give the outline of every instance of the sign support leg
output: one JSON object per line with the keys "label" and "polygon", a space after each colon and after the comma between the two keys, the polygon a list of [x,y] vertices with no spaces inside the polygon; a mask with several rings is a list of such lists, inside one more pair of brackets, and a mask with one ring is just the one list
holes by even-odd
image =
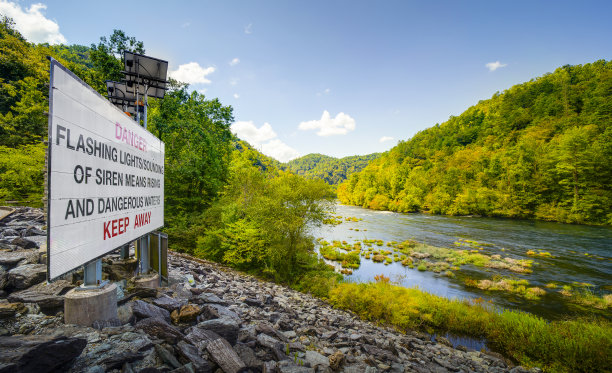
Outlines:
{"label": "sign support leg", "polygon": [[83,286],[88,288],[95,287],[102,285],[102,259],[98,259],[88,263],[84,267],[84,281]]}
{"label": "sign support leg", "polygon": [[122,247],[121,246],[120,253],[120,258],[123,260],[129,259],[129,244],[127,244]]}
{"label": "sign support leg", "polygon": [[139,239],[139,246],[140,250],[139,252],[139,256],[140,274],[146,274],[150,271],[149,258],[149,249],[148,251],[149,243],[149,236],[145,235]]}

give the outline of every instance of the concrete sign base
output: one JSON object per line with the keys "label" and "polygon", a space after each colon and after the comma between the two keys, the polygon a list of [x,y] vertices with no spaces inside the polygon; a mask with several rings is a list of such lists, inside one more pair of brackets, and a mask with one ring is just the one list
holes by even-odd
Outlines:
{"label": "concrete sign base", "polygon": [[82,290],[72,289],[65,295],[64,306],[64,320],[66,324],[74,324],[86,326],[92,326],[94,321],[107,321],[117,318],[117,284],[111,283],[101,288],[95,289]]}
{"label": "concrete sign base", "polygon": [[160,279],[159,274],[154,274],[150,275],[143,275],[139,277],[134,280],[136,287],[143,288],[151,288],[155,289],[159,287],[159,285]]}

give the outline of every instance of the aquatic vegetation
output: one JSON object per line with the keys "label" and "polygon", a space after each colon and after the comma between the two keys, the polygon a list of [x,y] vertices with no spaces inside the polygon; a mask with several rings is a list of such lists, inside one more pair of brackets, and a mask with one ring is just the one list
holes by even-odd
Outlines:
{"label": "aquatic vegetation", "polygon": [[405,257],[401,262],[401,263],[403,266],[407,266],[412,265],[413,261],[412,258],[409,257]]}
{"label": "aquatic vegetation", "polygon": [[452,271],[448,270],[445,272],[445,276],[450,277],[455,277],[455,275]]}
{"label": "aquatic vegetation", "polygon": [[548,283],[544,286],[547,288],[551,289],[555,289],[559,286],[555,283]]}
{"label": "aquatic vegetation", "polygon": [[345,221],[356,222],[363,221],[363,219],[361,218],[351,217],[347,217],[346,216]]}
{"label": "aquatic vegetation", "polygon": [[600,297],[588,288],[594,285],[582,283],[577,284],[584,284],[575,289],[568,285],[563,286],[563,288],[559,293],[566,297],[569,302],[581,305],[581,306],[590,307],[602,310],[605,310],[612,307],[612,294],[607,294]]}
{"label": "aquatic vegetation", "polygon": [[341,218],[339,219],[335,217],[332,216],[332,217],[324,219],[323,222],[323,224],[332,225],[338,225],[342,223],[343,222]]}
{"label": "aquatic vegetation", "polygon": [[499,352],[525,366],[538,366],[546,371],[561,372],[608,371],[610,364],[610,357],[609,353],[612,349],[612,326],[608,321],[588,319],[549,321],[525,312],[513,311],[498,311],[481,301],[453,300],[439,297],[415,288],[406,288],[390,284],[389,279],[383,277],[372,283],[342,283],[331,289],[329,295],[329,301],[334,306],[352,311],[366,319],[395,327],[400,330],[432,328],[441,331],[487,339],[490,346]]}
{"label": "aquatic vegetation", "polygon": [[387,258],[383,255],[377,254],[372,256],[372,260],[375,262],[382,262]]}
{"label": "aquatic vegetation", "polygon": [[343,252],[336,248],[331,246],[321,246],[319,249],[320,254],[326,259],[333,261],[339,262],[343,268],[359,268],[361,260],[359,251]]}
{"label": "aquatic vegetation", "polygon": [[340,273],[344,275],[352,275],[353,273],[353,271],[349,269],[344,269],[344,268],[340,270]]}
{"label": "aquatic vegetation", "polygon": [[501,276],[495,276],[492,280],[484,279],[482,280],[466,279],[464,284],[468,287],[475,287],[482,290],[495,291],[503,291],[516,294],[530,300],[537,300],[546,293],[544,289],[537,287],[528,287],[529,281],[525,279],[514,279]]}
{"label": "aquatic vegetation", "polygon": [[552,254],[548,252],[544,251],[539,251],[537,252],[533,250],[528,250],[526,253],[526,255],[531,256],[544,257],[553,258]]}
{"label": "aquatic vegetation", "polygon": [[427,264],[426,262],[422,261],[418,264],[417,269],[420,271],[426,271],[428,269]]}

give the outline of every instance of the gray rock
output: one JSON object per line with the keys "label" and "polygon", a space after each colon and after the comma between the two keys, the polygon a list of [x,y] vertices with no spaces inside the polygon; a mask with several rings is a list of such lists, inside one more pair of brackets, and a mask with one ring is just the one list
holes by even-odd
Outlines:
{"label": "gray rock", "polygon": [[257,343],[262,346],[269,349],[282,349],[283,347],[282,343],[277,339],[268,335],[264,334],[259,334],[257,337]]}
{"label": "gray rock", "polygon": [[141,319],[148,318],[159,318],[163,319],[169,323],[170,321],[170,312],[160,307],[151,304],[141,300],[136,300],[132,305],[132,311],[136,317]]}
{"label": "gray rock", "polygon": [[153,304],[166,310],[171,312],[187,304],[187,300],[182,299],[178,299],[164,295],[155,299],[153,302]]}
{"label": "gray rock", "polygon": [[213,361],[226,373],[237,373],[243,370],[246,366],[228,342],[223,337],[209,342],[206,349]]}
{"label": "gray rock", "polygon": [[171,344],[177,343],[180,340],[184,338],[184,335],[177,329],[166,322],[162,319],[158,318],[147,318],[138,322],[135,327],[142,330],[146,333],[150,335],[161,339],[166,341]]}
{"label": "gray rock", "polygon": [[122,325],[123,325],[134,322],[135,318],[132,308],[132,303],[128,303],[123,305],[122,305],[117,308],[117,317],[120,321]]}
{"label": "gray rock", "polygon": [[119,369],[126,363],[132,363],[136,361],[140,360],[144,358],[144,354],[128,351],[124,351],[122,352],[116,352],[112,354],[108,357],[100,361],[101,364],[105,365],[107,371],[115,369]]}
{"label": "gray rock", "polygon": [[9,267],[9,268],[25,260],[30,263],[35,264],[38,262],[38,255],[36,252],[29,250],[28,251],[22,250],[16,250],[18,251],[4,252],[0,252],[0,265],[5,265]]}
{"label": "gray rock", "polygon": [[171,371],[170,373],[196,373],[195,366],[194,368],[193,364],[189,363]]}
{"label": "gray rock", "polygon": [[244,344],[239,343],[232,347],[234,350],[245,364],[247,367],[256,368],[262,369],[263,365],[262,361],[258,359],[255,353],[251,348]]}
{"label": "gray rock", "polygon": [[103,367],[98,365],[95,365],[90,367],[84,372],[87,373],[105,373],[105,371]]}
{"label": "gray rock", "polygon": [[314,368],[296,364],[294,361],[288,360],[284,360],[277,363],[276,367],[276,371],[282,373],[314,373],[315,369]]}
{"label": "gray rock", "polygon": [[163,361],[170,366],[176,369],[177,368],[181,367],[181,365],[178,361],[173,355],[172,353],[162,346],[157,344],[154,346],[158,355],[161,359]]}
{"label": "gray rock", "polygon": [[71,338],[33,335],[35,336],[16,336],[0,337],[0,372],[34,372],[41,373],[62,371],[68,369],[75,357],[80,355],[87,343],[87,340],[83,338]]}
{"label": "gray rock", "polygon": [[186,330],[185,340],[193,344],[197,348],[199,352],[205,351],[208,344],[212,341],[221,337],[213,331],[200,328],[197,325]]}
{"label": "gray rock", "polygon": [[211,293],[202,293],[197,297],[196,302],[197,303],[201,304],[206,303],[219,304],[225,306],[227,306],[229,303],[224,300],[220,298],[215,294]]}
{"label": "gray rock", "polygon": [[35,249],[39,247],[39,246],[35,241],[20,237],[17,237],[11,241],[11,244],[21,247],[25,249]]}
{"label": "gray rock", "polygon": [[198,317],[198,321],[202,321],[211,319],[224,317],[233,319],[239,322],[240,318],[236,313],[232,311],[228,308],[217,304],[206,304],[202,306],[202,314]]}
{"label": "gray rock", "polygon": [[212,331],[224,338],[233,346],[237,341],[239,326],[237,322],[233,319],[225,317],[221,318],[201,322],[196,326],[199,328]]}
{"label": "gray rock", "polygon": [[46,274],[47,270],[46,265],[42,264],[26,264],[17,267],[13,269],[8,272],[8,279],[10,284],[14,287],[18,289],[24,289],[36,284],[40,283],[46,279]]}
{"label": "gray rock", "polygon": [[315,351],[306,351],[304,360],[305,359],[311,366],[315,367],[317,366],[328,367],[329,365],[329,359],[321,354]]}
{"label": "gray rock", "polygon": [[46,234],[47,233],[33,226],[29,226],[23,233],[23,237],[38,236],[45,236]]}
{"label": "gray rock", "polygon": [[184,341],[180,341],[177,345],[177,349],[180,356],[181,356],[194,366],[195,371],[203,373],[208,373],[212,371],[210,364],[204,359],[200,355],[197,347]]}
{"label": "gray rock", "polygon": [[42,310],[50,310],[63,307],[64,301],[64,295],[75,286],[64,280],[58,280],[51,283],[42,282],[27,289],[12,293],[8,298],[10,302],[36,303]]}

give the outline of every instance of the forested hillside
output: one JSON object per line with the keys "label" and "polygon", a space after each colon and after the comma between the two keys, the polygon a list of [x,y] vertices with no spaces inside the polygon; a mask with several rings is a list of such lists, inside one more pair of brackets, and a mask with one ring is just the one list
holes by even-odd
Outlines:
{"label": "forested hillside", "polygon": [[319,178],[331,185],[337,185],[347,179],[351,174],[361,171],[370,161],[379,157],[381,153],[376,153],[360,156],[360,155],[344,157],[339,159],[321,154],[311,154],[292,160],[287,163],[288,168],[299,175],[305,176],[309,178]]}
{"label": "forested hillside", "polygon": [[417,134],[409,140],[403,141],[380,158],[372,162],[361,172],[353,175],[338,188],[338,197],[344,203],[375,209],[405,212],[426,211],[438,214],[464,215],[473,214],[492,216],[541,219],[577,223],[612,224],[612,63],[601,60],[590,64],[560,67],[554,72],[511,88],[471,107],[460,115]]}

